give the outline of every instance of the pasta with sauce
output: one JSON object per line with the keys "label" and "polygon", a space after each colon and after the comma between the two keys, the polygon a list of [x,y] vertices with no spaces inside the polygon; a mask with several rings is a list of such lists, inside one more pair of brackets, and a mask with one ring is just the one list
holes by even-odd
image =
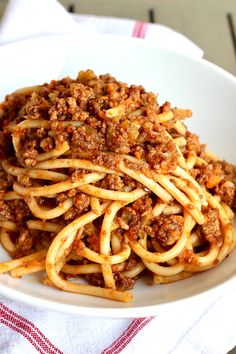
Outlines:
{"label": "pasta with sauce", "polygon": [[216,266],[234,249],[236,241],[233,231],[233,224],[235,201],[235,168],[207,151],[196,135],[189,132],[183,120],[192,116],[191,110],[174,108],[167,102],[159,106],[156,95],[145,91],[143,87],[121,83],[108,74],[97,77],[91,70],[80,72],[75,80],[68,77],[51,83],[22,89],[8,95],[0,105],[0,154],[1,160],[0,183],[0,241],[13,259],[0,264],[0,273],[9,272],[14,278],[37,272],[45,272],[45,284],[55,286],[65,291],[96,296],[126,302],[133,298],[130,292],[136,281],[145,272],[151,273],[155,284],[167,283],[183,279]]}

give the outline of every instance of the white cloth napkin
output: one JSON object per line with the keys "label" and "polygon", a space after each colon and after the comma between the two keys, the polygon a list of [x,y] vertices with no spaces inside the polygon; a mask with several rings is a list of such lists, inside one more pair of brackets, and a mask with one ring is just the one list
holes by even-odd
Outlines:
{"label": "white cloth napkin", "polygon": [[32,37],[43,35],[77,32],[80,34],[84,32],[89,33],[99,33],[123,35],[143,38],[155,42],[161,47],[173,49],[193,56],[202,56],[203,52],[200,48],[184,36],[162,25],[150,24],[144,22],[131,20],[121,19],[109,17],[101,17],[85,15],[71,15],[55,0],[10,0],[0,27],[0,44],[3,44],[22,39]]}
{"label": "white cloth napkin", "polygon": [[[10,300],[0,296],[0,353],[8,354],[29,353],[102,354],[114,354],[123,353],[144,354],[168,353],[179,354],[224,354],[236,344],[236,327],[233,322],[236,317],[236,286],[226,286],[179,303],[170,305],[160,310],[157,316],[133,319],[119,319],[91,318],[37,309]],[[11,0],[8,6],[0,28],[0,45],[25,38],[52,34],[78,32],[78,36],[85,32],[108,33],[144,38],[154,42],[163,47],[177,50],[193,56],[202,56],[202,50],[182,35],[166,27],[160,25],[148,24],[138,21],[82,15],[70,15],[65,10],[56,0]]]}
{"label": "white cloth napkin", "polygon": [[0,344],[0,352],[6,354],[32,353],[53,354],[120,354],[144,354],[226,354],[236,343],[236,328],[235,324],[236,312],[235,300],[236,296],[236,285],[232,288],[227,287],[223,290],[214,291],[214,298],[211,292],[162,309],[155,317],[151,317],[132,319],[120,319],[92,318],[35,309],[29,306],[14,302],[0,296]]}

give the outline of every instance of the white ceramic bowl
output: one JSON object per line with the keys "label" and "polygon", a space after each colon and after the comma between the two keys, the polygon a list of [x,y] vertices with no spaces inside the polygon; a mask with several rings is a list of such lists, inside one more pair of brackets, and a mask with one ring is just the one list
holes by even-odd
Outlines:
{"label": "white ceramic bowl", "polygon": [[[173,105],[192,109],[193,117],[188,125],[192,131],[200,135],[202,142],[207,143],[210,149],[223,158],[236,164],[236,78],[214,65],[202,59],[196,59],[161,49],[154,45],[143,40],[116,37],[112,36],[85,36],[81,39],[77,36],[50,36],[15,43],[0,48],[0,101],[7,94],[18,88],[41,83],[68,75],[75,77],[79,70],[90,68],[94,70],[96,74],[110,73],[122,81],[130,83],[141,84],[147,89],[159,94],[159,102],[170,101]],[[177,306],[180,300],[185,301],[193,296],[200,296],[207,291],[213,294],[217,289],[236,284],[236,254],[235,252],[216,268],[182,281],[167,285],[153,286],[148,285],[146,280],[139,280],[133,291],[134,299],[132,303],[126,304],[87,296],[72,294],[46,287],[40,283],[41,274],[28,276],[21,279],[14,279],[7,275],[0,275],[0,294],[37,306],[79,314],[118,317],[144,316],[156,313],[167,306]],[[9,258],[1,248],[0,253],[0,259],[5,260]]]}

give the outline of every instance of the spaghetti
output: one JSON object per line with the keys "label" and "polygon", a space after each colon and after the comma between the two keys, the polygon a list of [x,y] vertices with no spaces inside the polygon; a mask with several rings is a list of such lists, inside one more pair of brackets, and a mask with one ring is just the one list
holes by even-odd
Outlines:
{"label": "spaghetti", "polygon": [[91,70],[79,73],[76,79],[66,78],[39,86],[19,90],[7,96],[0,106],[0,155],[1,159],[0,182],[0,242],[13,259],[0,264],[0,273],[9,272],[14,278],[37,272],[45,272],[45,284],[52,285],[65,291],[96,296],[126,302],[133,298],[129,291],[143,273],[151,274],[155,283],[166,283],[183,279],[216,266],[234,249],[236,241],[233,231],[233,221],[235,202],[235,168],[205,150],[205,146],[200,144],[198,137],[188,131],[182,119],[192,116],[191,110],[172,108],[168,102],[159,106],[155,94],[146,92],[143,87],[121,83],[109,75],[96,76]]}

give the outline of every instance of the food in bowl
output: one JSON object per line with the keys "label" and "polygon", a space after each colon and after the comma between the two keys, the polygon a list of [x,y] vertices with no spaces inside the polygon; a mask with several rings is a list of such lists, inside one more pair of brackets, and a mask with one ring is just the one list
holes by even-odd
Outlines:
{"label": "food in bowl", "polygon": [[79,73],[76,79],[66,78],[34,87],[24,88],[6,96],[5,101],[0,104],[1,164],[0,241],[13,259],[0,264],[0,273],[9,272],[14,278],[41,271],[45,273],[44,283],[66,291],[97,296],[127,302],[133,298],[130,292],[136,281],[144,272],[149,272],[156,284],[167,283],[183,279],[216,266],[223,261],[235,247],[236,240],[233,231],[233,210],[236,205],[235,194],[235,166],[219,160],[214,154],[208,152],[197,136],[189,132],[183,120],[192,116],[191,110],[172,107],[168,101],[160,106],[154,93],[145,91],[144,87],[122,83],[108,74],[97,77],[90,69]]}

